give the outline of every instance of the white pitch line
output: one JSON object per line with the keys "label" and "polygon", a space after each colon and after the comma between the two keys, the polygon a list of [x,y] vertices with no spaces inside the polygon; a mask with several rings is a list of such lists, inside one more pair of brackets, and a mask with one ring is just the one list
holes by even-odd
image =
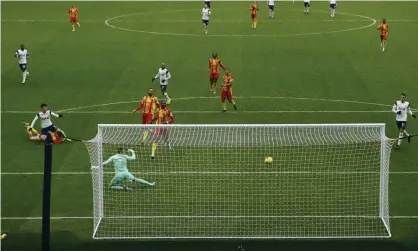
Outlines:
{"label": "white pitch line", "polygon": [[[133,174],[150,175],[226,175],[224,174],[231,175],[241,175],[264,174],[322,174],[326,175],[335,174],[342,174],[340,175],[349,174],[381,174],[377,171],[375,172],[371,171],[367,172],[324,172],[302,171],[278,171],[256,172],[243,172],[235,171],[237,172],[229,171],[224,172],[222,171],[207,172],[193,171],[171,171],[169,172],[132,172]],[[52,175],[91,175],[93,172],[52,172]],[[1,173],[1,175],[43,175],[43,172],[29,172],[25,173],[19,172],[7,172],[5,173]],[[388,172],[391,174],[418,174],[418,171],[399,171],[397,172]],[[104,172],[104,174],[114,174],[114,172]]]}
{"label": "white pitch line", "polygon": [[[154,219],[159,218],[163,219],[178,218],[380,218],[377,216],[132,216],[130,217],[108,217],[111,219]],[[51,220],[89,220],[94,219],[94,217],[88,216],[58,216],[56,217],[50,217]],[[1,220],[41,220],[43,217],[2,217]],[[418,219],[418,216],[411,215],[413,216],[389,216],[389,218],[394,219]]]}
{"label": "white pitch line", "polygon": [[[244,113],[248,114],[261,113],[392,113],[392,111],[386,111],[382,110],[378,111],[373,111],[367,110],[361,111],[357,110],[347,111],[342,110],[338,111],[302,111],[304,110],[298,111],[275,110],[263,111],[252,111],[240,110],[236,112],[234,111],[229,113],[236,114],[240,114]],[[71,114],[132,114],[132,111],[68,111],[64,113]],[[197,111],[175,111],[174,114],[220,114],[222,111],[201,111],[195,110]],[[6,114],[35,114],[39,111],[1,111],[1,113]]]}

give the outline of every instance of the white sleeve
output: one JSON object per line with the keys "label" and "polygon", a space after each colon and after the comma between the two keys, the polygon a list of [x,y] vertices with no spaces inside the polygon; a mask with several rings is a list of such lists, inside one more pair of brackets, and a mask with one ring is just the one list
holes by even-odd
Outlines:
{"label": "white sleeve", "polygon": [[109,159],[102,163],[102,165],[104,165],[108,164],[112,161],[114,156],[111,156]]}
{"label": "white sleeve", "polygon": [[52,116],[59,117],[59,115],[51,111],[50,112],[50,113]]}
{"label": "white sleeve", "polygon": [[392,111],[395,113],[397,113],[397,104],[396,102],[393,106]]}
{"label": "white sleeve", "polygon": [[30,126],[30,128],[34,128],[32,127],[34,126],[36,121],[37,121],[38,117],[38,115],[36,115],[32,122]]}
{"label": "white sleeve", "polygon": [[171,74],[167,69],[167,75],[166,80],[169,80],[171,78]]}
{"label": "white sleeve", "polygon": [[156,79],[159,78],[159,71],[158,71],[154,78]]}
{"label": "white sleeve", "polygon": [[411,115],[413,115],[413,113],[410,107],[410,105],[408,105],[407,110],[407,112]]}

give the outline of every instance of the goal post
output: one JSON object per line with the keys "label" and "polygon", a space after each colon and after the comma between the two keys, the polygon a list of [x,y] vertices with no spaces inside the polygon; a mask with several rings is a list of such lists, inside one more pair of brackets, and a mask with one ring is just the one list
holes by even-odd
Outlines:
{"label": "goal post", "polygon": [[[385,136],[385,124],[286,124],[252,125],[237,124],[209,125],[185,125],[179,124],[161,125],[113,124],[100,124],[95,138],[85,142],[89,153],[92,170],[94,228],[93,239],[194,239],[218,238],[241,239],[310,238],[391,238],[389,216],[389,159],[394,140]],[[132,156],[132,149],[136,158],[126,160],[130,174],[115,186],[115,173],[113,163],[102,164],[116,153]],[[265,157],[272,157],[272,163],[265,163]],[[153,149],[155,158],[151,158]]]}

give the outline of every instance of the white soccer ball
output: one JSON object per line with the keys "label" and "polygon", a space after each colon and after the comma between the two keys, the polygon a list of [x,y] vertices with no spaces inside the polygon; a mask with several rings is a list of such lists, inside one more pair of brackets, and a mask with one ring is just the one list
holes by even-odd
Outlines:
{"label": "white soccer ball", "polygon": [[267,164],[272,164],[273,162],[273,158],[271,157],[267,157],[264,159],[264,163]]}

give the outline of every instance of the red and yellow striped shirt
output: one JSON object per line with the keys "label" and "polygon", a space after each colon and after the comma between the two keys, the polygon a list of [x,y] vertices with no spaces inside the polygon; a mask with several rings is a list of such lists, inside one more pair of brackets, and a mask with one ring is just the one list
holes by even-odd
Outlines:
{"label": "red and yellow striped shirt", "polygon": [[164,108],[161,107],[157,109],[157,112],[154,119],[156,120],[156,124],[166,124],[167,122],[170,123],[174,123],[174,117],[172,113],[169,108],[166,107]]}
{"label": "red and yellow striped shirt", "polygon": [[146,114],[151,114],[153,115],[156,108],[160,108],[159,107],[158,99],[154,96],[144,96],[141,103],[140,104],[135,110],[136,111],[143,109],[143,113]]}
{"label": "red and yellow striped shirt", "polygon": [[219,58],[210,58],[209,60],[209,64],[208,69],[210,73],[219,73],[219,66],[224,70],[226,70],[225,66],[224,66]]}
{"label": "red and yellow striped shirt", "polygon": [[79,15],[79,10],[76,8],[70,8],[68,11],[68,15],[70,15],[70,17],[77,17],[78,13]]}
{"label": "red and yellow striped shirt", "polygon": [[227,91],[231,90],[232,86],[233,79],[233,75],[231,74],[225,74],[223,77],[223,84],[221,86],[222,91]]}
{"label": "red and yellow striped shirt", "polygon": [[255,3],[253,3],[250,8],[251,12],[252,15],[256,15],[258,10],[258,5]]}
{"label": "red and yellow striped shirt", "polygon": [[382,31],[381,32],[381,35],[386,35],[388,32],[388,24],[386,23],[382,23],[378,26],[378,30]]}

